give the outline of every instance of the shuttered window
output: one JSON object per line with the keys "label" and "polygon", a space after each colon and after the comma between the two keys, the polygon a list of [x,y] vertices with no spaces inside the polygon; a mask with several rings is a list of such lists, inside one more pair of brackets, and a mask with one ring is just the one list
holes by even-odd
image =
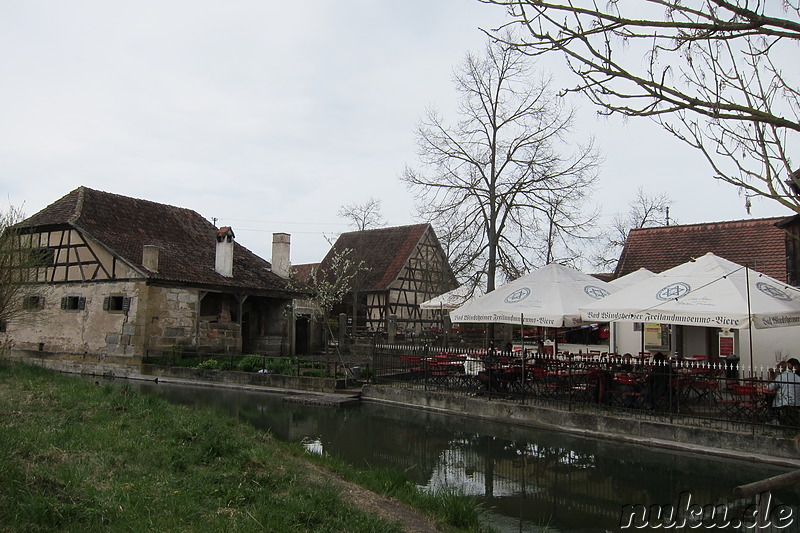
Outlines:
{"label": "shuttered window", "polygon": [[85,310],[85,305],[86,299],[85,297],[74,295],[76,296],[68,296],[62,297],[61,302],[61,310]]}
{"label": "shuttered window", "polygon": [[103,305],[103,310],[111,312],[127,312],[130,308],[131,298],[120,295],[112,295],[104,298]]}
{"label": "shuttered window", "polygon": [[28,295],[23,298],[23,309],[30,311],[36,311],[40,310],[44,308],[44,297],[40,295]]}

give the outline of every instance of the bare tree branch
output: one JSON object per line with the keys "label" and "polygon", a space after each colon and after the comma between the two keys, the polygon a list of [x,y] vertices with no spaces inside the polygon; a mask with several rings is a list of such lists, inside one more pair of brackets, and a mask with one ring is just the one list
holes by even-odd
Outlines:
{"label": "bare tree branch", "polygon": [[800,175],[791,163],[791,154],[796,151],[800,129],[799,75],[796,63],[800,38],[800,1],[753,2],[748,0],[662,0],[622,1],[569,0],[557,1],[523,0],[479,0],[505,7],[512,19],[506,27],[521,27],[524,39],[508,38],[509,32],[487,31],[492,37],[527,54],[563,53],[568,67],[580,82],[566,91],[581,92],[603,113],[652,118],[670,133],[700,151],[711,166],[714,178],[730,183],[749,196],[764,196],[800,214]]}
{"label": "bare tree branch", "polygon": [[[36,281],[37,269],[46,267],[48,263],[48,255],[46,248],[42,247],[27,234],[19,229],[16,224],[23,220],[24,214],[20,208],[10,206],[6,212],[0,212],[0,328],[4,331],[7,324],[14,322],[19,322],[28,318],[24,303],[25,296],[30,292],[31,283]],[[39,299],[44,297],[44,289],[37,289],[36,294]]]}
{"label": "bare tree branch", "polygon": [[417,138],[423,170],[407,167],[401,178],[417,196],[419,215],[434,225],[457,277],[461,279],[484,280],[488,291],[494,290],[498,273],[507,280],[514,279],[534,266],[576,253],[569,243],[574,239],[584,237],[593,215],[584,215],[578,205],[593,188],[598,157],[591,142],[565,154],[570,145],[567,138],[572,121],[572,112],[549,89],[549,78],[532,78],[528,58],[516,48],[494,42],[487,45],[484,56],[468,55],[453,77],[459,94],[459,121],[451,126],[434,110],[429,110],[418,127]]}
{"label": "bare tree branch", "polygon": [[624,215],[615,215],[611,228],[601,236],[599,247],[593,261],[596,266],[607,271],[614,270],[631,229],[664,226],[677,221],[669,218],[669,210],[673,200],[665,193],[650,196],[639,186],[636,196],[629,204],[628,212]]}
{"label": "bare tree branch", "polygon": [[358,231],[385,226],[386,222],[381,213],[381,200],[370,197],[365,203],[361,204],[355,203],[341,206],[338,212],[338,216],[349,221],[352,226]]}

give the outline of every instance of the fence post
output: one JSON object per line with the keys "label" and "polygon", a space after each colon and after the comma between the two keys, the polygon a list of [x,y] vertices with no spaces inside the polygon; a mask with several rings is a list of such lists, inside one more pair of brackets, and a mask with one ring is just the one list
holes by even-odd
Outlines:
{"label": "fence post", "polygon": [[347,320],[347,315],[344,313],[340,313],[338,317],[338,326],[339,324],[338,339],[339,352],[340,354],[344,353],[344,349],[346,340]]}
{"label": "fence post", "polygon": [[[375,341],[373,342],[372,351],[372,364],[373,372],[377,372],[377,345],[378,347],[377,337],[375,337]],[[373,383],[377,382],[373,379],[373,374],[369,372],[369,383]]]}
{"label": "fence post", "polygon": [[572,372],[573,368],[573,359],[569,354],[566,358],[568,373],[568,382],[569,386],[568,397],[568,410],[572,411],[573,387],[572,388],[573,380]]}
{"label": "fence post", "polygon": [[428,389],[429,366],[428,363],[428,346],[426,343],[423,347],[423,357],[421,362],[423,363],[424,379],[424,390],[427,391]]}
{"label": "fence post", "polygon": [[387,332],[387,343],[391,345],[396,342],[396,337],[397,321],[395,315],[391,315],[388,317]]}

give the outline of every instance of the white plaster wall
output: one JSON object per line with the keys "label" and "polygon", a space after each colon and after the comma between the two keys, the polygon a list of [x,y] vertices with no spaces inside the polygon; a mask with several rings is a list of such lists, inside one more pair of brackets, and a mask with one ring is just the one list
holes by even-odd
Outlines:
{"label": "white plaster wall", "polygon": [[[104,283],[76,283],[34,286],[23,294],[36,294],[44,297],[45,305],[43,309],[23,312],[8,324],[7,334],[15,348],[37,350],[41,347],[43,351],[93,355],[108,354],[109,338],[115,345],[123,345],[136,333],[133,326],[138,311],[140,298],[136,297],[136,281]],[[111,295],[133,296],[128,313],[103,311],[103,299]],[[86,298],[84,310],[61,310],[61,299],[65,296],[78,296]],[[128,349],[123,348],[110,355],[135,355],[132,348]]]}
{"label": "white plaster wall", "polygon": [[[774,367],[776,360],[792,357],[800,358],[800,326],[764,329],[753,329],[753,352],[752,364],[755,369]],[[641,333],[633,330],[633,323],[620,323],[613,324],[614,338],[612,342],[618,353],[637,353],[641,348]],[[684,327],[684,342],[689,356],[695,353],[705,353],[705,338],[701,328],[693,327]],[[735,331],[735,352],[740,358],[740,364],[748,367],[751,365],[749,331],[745,330]]]}

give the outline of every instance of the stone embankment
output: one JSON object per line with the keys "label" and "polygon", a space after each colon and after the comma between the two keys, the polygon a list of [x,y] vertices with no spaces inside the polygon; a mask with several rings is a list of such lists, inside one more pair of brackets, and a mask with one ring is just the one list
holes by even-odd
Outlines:
{"label": "stone embankment", "polygon": [[288,393],[284,400],[301,403],[337,406],[361,400],[398,405],[547,429],[695,453],[706,453],[719,457],[745,459],[791,467],[800,467],[800,435],[791,435],[779,428],[763,427],[756,435],[750,425],[740,431],[715,427],[695,427],[681,424],[679,417],[662,421],[623,416],[620,412],[608,413],[597,411],[569,411],[533,405],[431,391],[409,390],[396,387],[370,384],[359,387],[360,383],[342,379],[288,376],[228,371],[206,370],[148,365],[135,366],[96,362],[69,361],[52,358],[25,358],[26,361],[62,372],[120,378],[139,379]]}

